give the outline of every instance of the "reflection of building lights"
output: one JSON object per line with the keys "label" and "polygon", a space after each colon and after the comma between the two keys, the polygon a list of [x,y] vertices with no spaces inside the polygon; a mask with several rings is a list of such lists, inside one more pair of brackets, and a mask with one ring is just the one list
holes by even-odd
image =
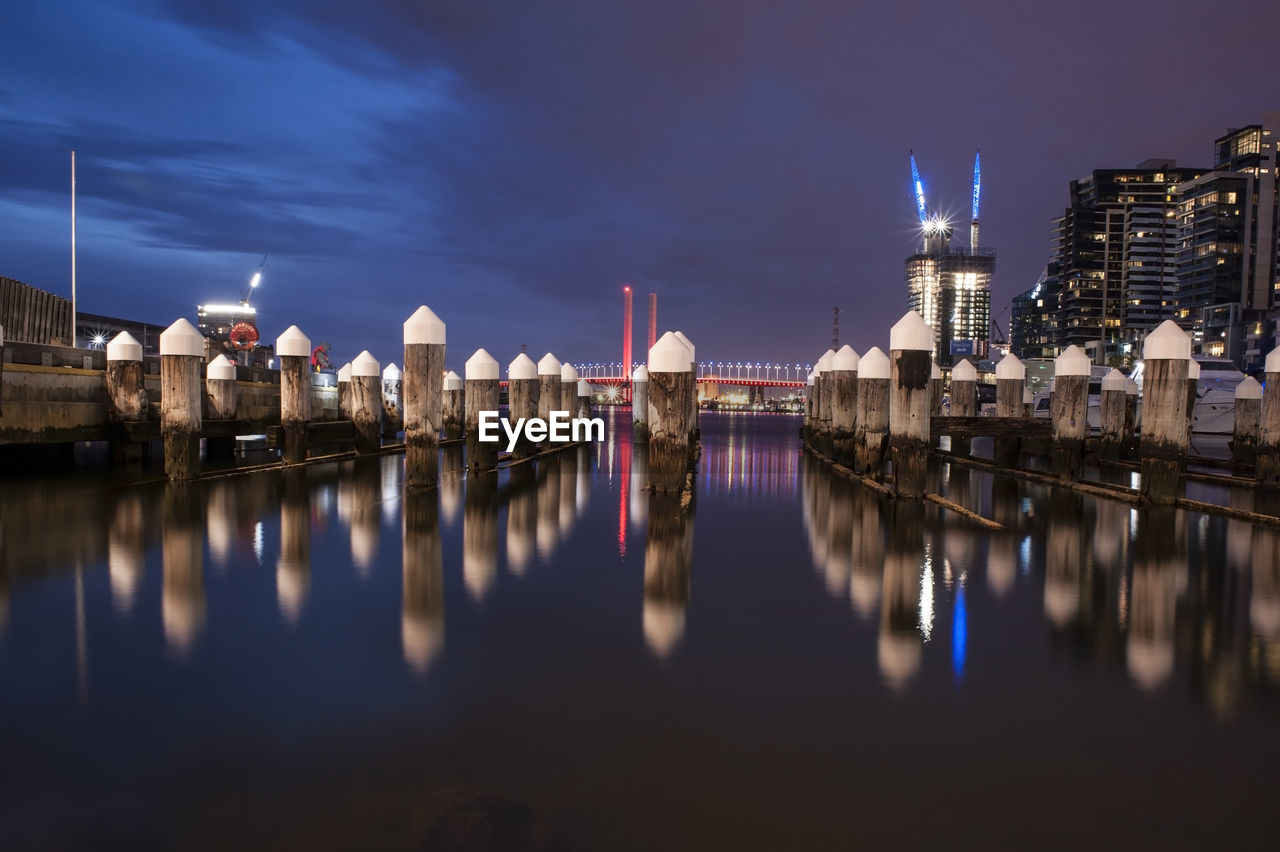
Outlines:
{"label": "reflection of building lights", "polygon": [[263,556],[263,526],[261,522],[257,522],[255,526],[254,532],[253,549],[258,562],[261,564]]}
{"label": "reflection of building lights", "polygon": [[933,583],[934,577],[931,564],[931,558],[926,555],[921,578],[921,586],[919,602],[919,630],[924,641],[928,642],[931,637],[932,626],[934,618],[933,601]]}

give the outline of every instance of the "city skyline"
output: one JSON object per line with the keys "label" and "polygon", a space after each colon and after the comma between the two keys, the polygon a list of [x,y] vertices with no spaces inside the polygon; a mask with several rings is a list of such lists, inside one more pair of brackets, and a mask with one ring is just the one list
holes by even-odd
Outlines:
{"label": "city skyline", "polygon": [[[1050,222],[1063,214],[1064,186],[1093,170],[1160,157],[1195,166],[1210,162],[1209,141],[1277,106],[1267,87],[1265,21],[1245,32],[1209,20],[1199,34],[1238,46],[1229,68],[1103,105],[1089,94],[1115,71],[1078,65],[1076,36],[1045,9],[1006,18],[995,6],[854,10],[818,3],[746,14],[719,3],[600,7],[573,3],[496,13],[445,3],[426,11],[391,2],[356,14],[232,2],[216,4],[78,4],[73,11],[10,7],[0,14],[0,46],[12,71],[0,88],[0,274],[69,296],[68,147],[78,150],[80,310],[166,324],[206,302],[235,300],[266,252],[272,259],[256,298],[266,341],[296,323],[316,341],[332,340],[338,363],[368,347],[381,361],[398,360],[398,326],[419,303],[430,304],[449,325],[451,368],[482,345],[504,364],[525,345],[571,361],[618,358],[622,283],[659,295],[659,328],[681,328],[709,358],[813,362],[830,341],[830,306],[842,305],[842,343],[885,346],[889,326],[908,306],[901,262],[919,243],[905,153],[914,147],[933,198],[963,224],[973,147],[983,147],[983,243],[1000,249],[990,311],[1008,333],[1010,299],[1032,286],[1050,251]],[[1163,56],[1184,28],[1166,6],[1085,4],[1077,14],[1107,21],[1089,47],[1141,67]]]}

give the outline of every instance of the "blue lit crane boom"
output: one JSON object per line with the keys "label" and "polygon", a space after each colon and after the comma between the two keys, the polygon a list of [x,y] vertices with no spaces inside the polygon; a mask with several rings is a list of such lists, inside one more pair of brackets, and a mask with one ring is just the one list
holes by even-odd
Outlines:
{"label": "blue lit crane boom", "polygon": [[979,246],[979,218],[981,183],[980,160],[980,148],[975,154],[972,197],[971,244],[971,248],[976,252]]}
{"label": "blue lit crane boom", "polygon": [[909,149],[910,162],[913,186],[913,193],[920,221],[922,227],[926,226],[927,218],[925,196],[922,182],[913,150]]}

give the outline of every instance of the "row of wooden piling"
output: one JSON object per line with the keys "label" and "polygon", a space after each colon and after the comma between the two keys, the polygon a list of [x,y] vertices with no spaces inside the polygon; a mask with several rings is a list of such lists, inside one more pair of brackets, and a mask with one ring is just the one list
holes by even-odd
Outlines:
{"label": "row of wooden piling", "polygon": [[[931,444],[930,417],[939,413],[941,395],[937,367],[931,362],[932,330],[918,313],[909,312],[891,330],[888,356],[875,346],[860,357],[849,345],[823,354],[809,377],[802,434],[806,443],[862,476],[888,480],[900,497],[920,497],[923,493],[924,471]],[[1143,412],[1136,450],[1141,462],[1141,495],[1152,503],[1171,504],[1179,498],[1188,454],[1199,367],[1191,356],[1191,337],[1170,320],[1149,333],[1142,346],[1145,368]],[[1087,416],[1091,361],[1079,347],[1069,346],[1055,361],[1055,375],[1050,404],[1050,468],[1060,480],[1079,479],[1090,432]],[[1254,379],[1247,379],[1236,388],[1234,455],[1237,462],[1256,465],[1257,482],[1280,486],[1280,352],[1268,356],[1266,393]],[[1102,381],[1099,456],[1107,460],[1119,459],[1129,452],[1137,426],[1138,386],[1114,369]],[[1025,364],[1009,354],[996,365],[996,418],[1030,417]],[[951,373],[951,417],[977,417],[977,371],[969,361],[961,361]],[[1020,437],[996,430],[993,456],[997,466],[1017,467],[1022,450]],[[969,438],[953,438],[952,454],[968,456]]]}
{"label": "row of wooden piling", "polygon": [[[367,350],[337,371],[339,408],[352,423],[357,454],[380,451],[383,438],[405,431],[406,483],[409,487],[433,486],[438,480],[438,453],[441,434],[450,439],[467,437],[470,464],[477,470],[491,469],[497,464],[498,444],[478,441],[480,412],[499,410],[498,362],[481,348],[466,363],[466,380],[445,371],[446,325],[425,305],[403,323],[404,369],[389,364],[385,371]],[[236,419],[237,391],[235,366],[222,355],[205,365],[205,339],[187,320],[179,319],[161,335],[161,382],[160,427],[167,478],[177,482],[199,476],[199,444],[205,407],[216,420]],[[576,369],[548,353],[537,367],[523,354],[512,363],[509,385],[512,417],[549,417],[552,411],[563,410],[581,418],[590,415],[590,393],[586,381],[578,381]],[[306,461],[308,449],[308,430],[312,417],[310,365],[311,340],[293,325],[276,340],[276,353],[280,360],[280,406],[282,459],[287,465]],[[126,331],[108,343],[106,377],[111,421],[121,423],[145,421],[148,407],[143,382],[141,346]],[[517,458],[527,457],[534,449],[526,442],[517,447]]]}

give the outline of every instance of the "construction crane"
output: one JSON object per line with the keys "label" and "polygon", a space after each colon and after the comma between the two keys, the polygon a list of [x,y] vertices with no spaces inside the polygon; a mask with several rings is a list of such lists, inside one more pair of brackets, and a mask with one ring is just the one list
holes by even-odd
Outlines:
{"label": "construction crane", "polygon": [[980,147],[975,154],[972,195],[971,240],[971,249],[976,252],[979,246],[979,218],[981,183],[980,160]]}
{"label": "construction crane", "polygon": [[1006,306],[999,316],[991,319],[990,324],[991,345],[1008,345],[1008,340],[998,322],[999,318],[1004,316],[1010,309]]}
{"label": "construction crane", "polygon": [[915,200],[920,221],[922,227],[925,227],[927,223],[927,217],[925,196],[922,179],[921,179],[913,149],[909,149],[910,165],[911,166],[913,195]]}
{"label": "construction crane", "polygon": [[263,258],[255,272],[249,280],[247,288],[242,290],[242,297],[241,301],[243,305],[248,306],[253,291],[260,283],[267,264],[268,255],[264,254]]}

